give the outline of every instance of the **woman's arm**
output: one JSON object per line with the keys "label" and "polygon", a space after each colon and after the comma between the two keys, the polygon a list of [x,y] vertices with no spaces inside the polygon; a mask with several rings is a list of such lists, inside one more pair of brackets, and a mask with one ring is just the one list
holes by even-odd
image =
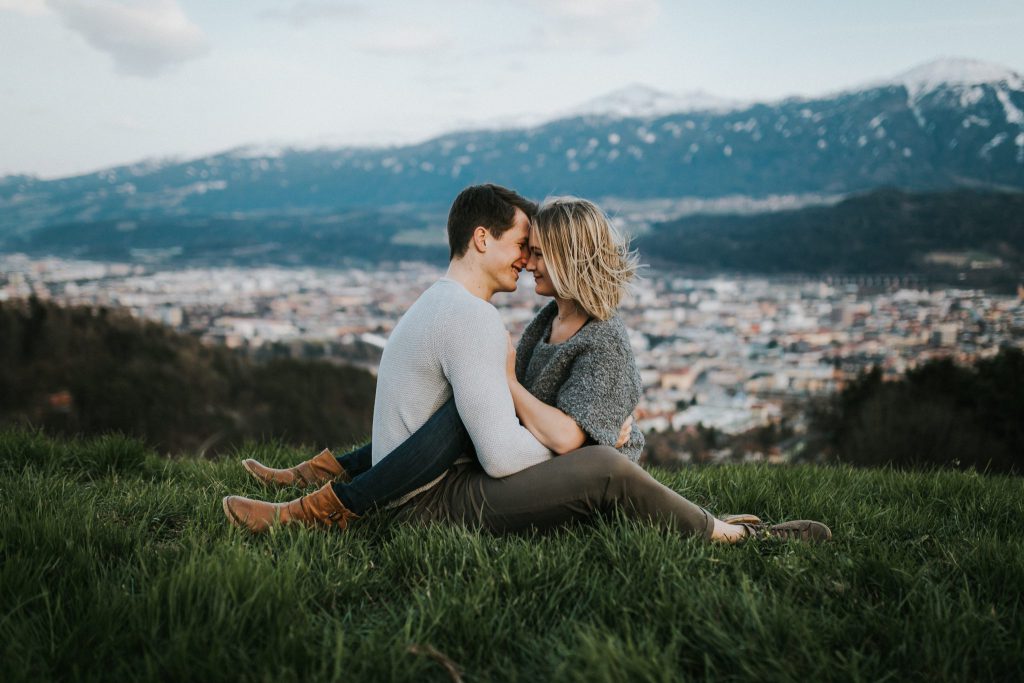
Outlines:
{"label": "woman's arm", "polygon": [[509,385],[517,415],[527,429],[544,445],[557,454],[561,455],[581,447],[586,442],[586,434],[572,418],[557,408],[544,403],[532,395],[514,378],[510,378]]}
{"label": "woman's arm", "polygon": [[[515,373],[516,351],[509,338],[506,372],[509,385],[517,415],[525,427],[545,446],[560,456],[583,446],[588,436],[572,417],[556,407],[547,404],[533,396],[518,380]],[[633,420],[631,414],[622,425],[616,447],[621,447],[628,439]]]}

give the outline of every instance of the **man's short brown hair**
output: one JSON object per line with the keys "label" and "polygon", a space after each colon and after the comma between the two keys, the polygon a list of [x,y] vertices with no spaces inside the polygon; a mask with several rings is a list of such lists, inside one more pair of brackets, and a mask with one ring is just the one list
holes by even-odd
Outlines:
{"label": "man's short brown hair", "polygon": [[522,210],[531,221],[537,213],[538,205],[510,189],[492,184],[483,184],[468,187],[461,191],[454,201],[449,212],[447,227],[450,250],[450,260],[463,256],[467,250],[475,228],[479,226],[485,227],[496,239],[513,226],[516,208]]}

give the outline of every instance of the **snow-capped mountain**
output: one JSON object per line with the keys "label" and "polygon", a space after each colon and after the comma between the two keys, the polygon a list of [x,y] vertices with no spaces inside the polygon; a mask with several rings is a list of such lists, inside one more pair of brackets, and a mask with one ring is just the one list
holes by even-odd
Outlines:
{"label": "snow-capped mountain", "polygon": [[454,132],[421,143],[390,147],[296,149],[251,147],[187,161],[117,167],[92,174],[49,181],[17,176],[0,180],[0,237],[55,225],[160,218],[172,222],[183,216],[322,215],[400,205],[446,205],[461,188],[474,182],[497,181],[536,197],[563,192],[595,198],[633,199],[811,194],[836,195],[890,186],[914,190],[977,187],[1024,189],[1024,80],[1012,69],[966,60],[940,60],[871,85],[821,96],[759,103],[730,103],[707,97],[678,97],[641,87],[631,87],[591,102],[556,120],[529,127]]}
{"label": "snow-capped mountain", "polygon": [[741,101],[722,98],[700,90],[682,94],[672,94],[639,84],[632,84],[586,102],[566,112],[562,118],[576,116],[601,116],[613,118],[647,118],[694,111],[713,111],[721,113],[740,108],[745,104]]}
{"label": "snow-capped mountain", "polygon": [[1004,66],[984,61],[961,58],[942,58],[920,65],[889,79],[872,84],[868,87],[903,86],[910,97],[916,99],[941,88],[953,88],[976,87],[987,85],[997,86],[1003,84],[1011,90],[1024,90],[1024,82],[1019,74]]}

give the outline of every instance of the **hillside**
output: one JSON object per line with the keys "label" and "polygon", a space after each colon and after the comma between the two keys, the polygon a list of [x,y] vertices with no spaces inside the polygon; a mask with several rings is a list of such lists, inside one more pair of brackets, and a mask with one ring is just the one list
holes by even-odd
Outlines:
{"label": "hillside", "polygon": [[9,238],[4,245],[8,251],[96,260],[201,265],[236,265],[271,264],[343,267],[357,263],[411,260],[445,263],[447,255],[442,223],[434,224],[439,238],[432,245],[406,241],[403,236],[422,230],[426,225],[422,217],[410,212],[351,211],[325,216],[280,215],[256,217],[208,216],[158,217],[55,224],[30,233]]}
{"label": "hillside", "polygon": [[906,376],[895,381],[883,381],[881,369],[877,368],[861,376],[826,401],[814,414],[813,428],[828,441],[819,455],[855,465],[868,466],[975,468],[980,471],[1024,474],[1024,351],[1007,347],[994,357],[980,360],[971,367],[958,366],[949,360],[933,361],[909,371]]}
{"label": "hillside", "polygon": [[[277,464],[294,462],[302,452],[266,445],[232,453],[221,461],[158,457],[136,441],[112,438],[67,442],[0,430],[0,603],[0,678],[5,681],[76,680],[156,680],[451,681],[455,670],[468,681],[785,680],[830,681],[869,680],[1015,681],[1024,665],[1024,615],[1015,586],[1024,585],[1024,542],[1018,529],[1024,514],[1023,480],[958,472],[907,473],[842,468],[734,466],[655,474],[662,482],[715,512],[753,512],[774,520],[808,517],[826,520],[835,534],[832,542],[816,547],[759,543],[737,548],[709,545],[617,520],[541,536],[493,537],[460,527],[400,525],[370,516],[340,535],[295,529],[252,538],[226,523],[218,501],[228,493],[271,496],[238,466],[243,453]],[[280,501],[297,492],[278,491]]]}
{"label": "hillside", "polygon": [[208,346],[157,324],[138,321],[123,312],[104,309],[66,308],[35,300],[0,303],[0,425],[29,422],[54,433],[97,435],[114,431],[137,437],[164,451],[199,450],[215,454],[248,440],[275,438],[291,443],[333,447],[366,438],[370,431],[375,380],[366,370],[314,361],[279,360],[258,364],[228,349]]}
{"label": "hillside", "polygon": [[959,272],[974,271],[973,277],[987,276],[1014,287],[1024,272],[1024,193],[958,191],[914,194],[893,190],[883,190],[847,199],[833,206],[744,216],[693,216],[657,225],[634,243],[645,256],[659,262],[711,271],[726,270],[760,273],[929,273],[954,280]]}

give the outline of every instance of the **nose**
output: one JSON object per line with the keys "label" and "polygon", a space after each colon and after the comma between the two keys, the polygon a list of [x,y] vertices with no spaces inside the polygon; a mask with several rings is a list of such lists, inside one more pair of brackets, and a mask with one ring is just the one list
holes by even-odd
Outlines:
{"label": "nose", "polygon": [[532,252],[528,252],[528,255],[525,267],[526,270],[533,273],[536,269],[536,260],[535,256]]}

